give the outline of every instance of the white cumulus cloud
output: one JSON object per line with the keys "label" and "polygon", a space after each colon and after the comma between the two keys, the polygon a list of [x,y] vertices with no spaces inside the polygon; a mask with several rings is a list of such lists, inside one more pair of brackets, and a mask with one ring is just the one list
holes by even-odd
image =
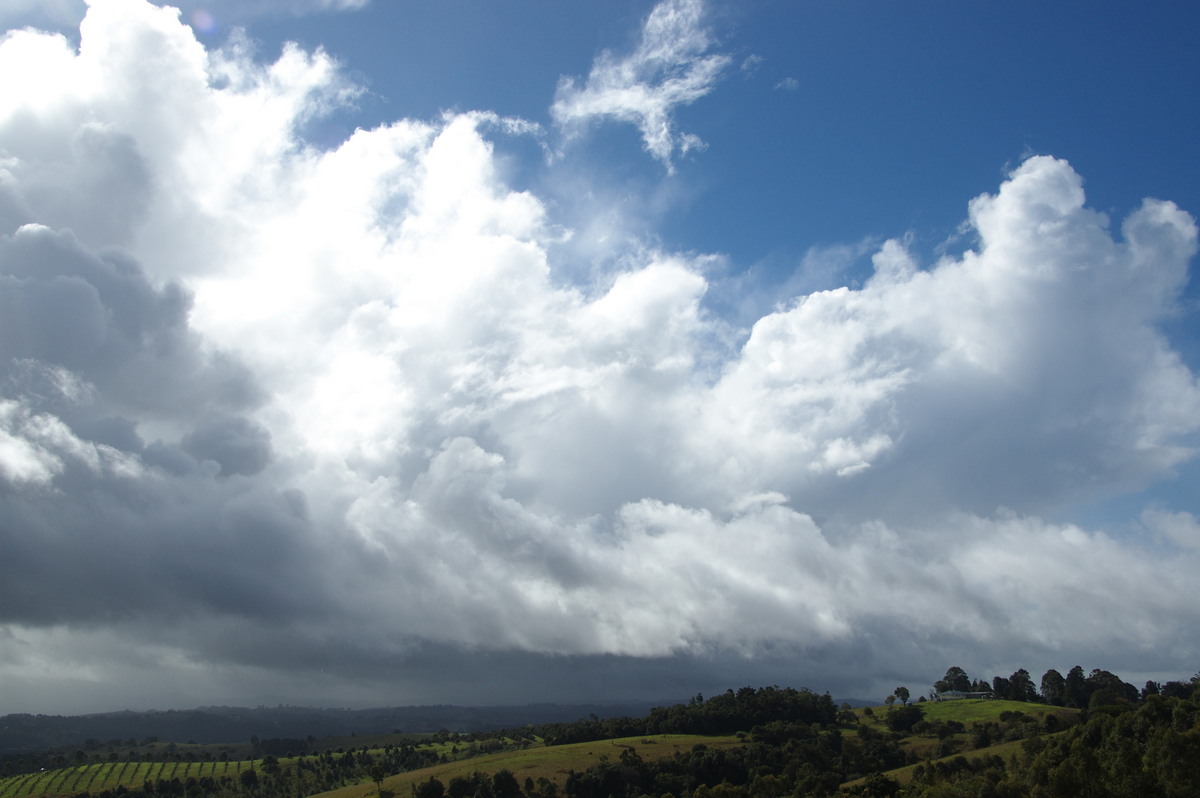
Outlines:
{"label": "white cumulus cloud", "polygon": [[[736,345],[707,302],[709,256],[633,244],[599,271],[562,261],[564,231],[550,202],[507,184],[496,149],[537,125],[474,112],[379,125],[325,150],[303,141],[304,122],[355,95],[329,56],[291,46],[264,64],[237,43],[207,51],[174,13],[134,0],[98,0],[90,6],[77,53],[61,37],[26,30],[0,41],[0,65],[42,70],[38,90],[5,84],[0,126],[0,631],[16,643],[0,674],[43,696],[69,675],[40,668],[47,659],[75,663],[79,684],[118,681],[132,650],[160,664],[155,684],[193,678],[199,662],[251,690],[272,682],[309,696],[312,683],[387,700],[398,673],[434,673],[446,690],[469,681],[471,651],[555,673],[600,662],[751,662],[789,652],[822,687],[851,655],[859,668],[901,667],[968,646],[983,663],[1047,651],[1051,644],[1192,662],[1197,649],[1179,635],[1194,626],[1195,518],[1156,507],[1128,535],[1051,520],[1094,498],[1133,492],[1193,458],[1200,421],[1200,384],[1157,327],[1173,311],[1197,244],[1195,220],[1170,202],[1148,199],[1116,228],[1087,205],[1081,177],[1063,159],[1030,157],[993,192],[964,203],[975,243],[963,254],[923,265],[900,238],[880,245],[865,284],[802,293],[753,323]],[[584,86],[561,85],[554,113],[560,124],[608,115],[637,123],[652,154],[666,163],[689,146],[670,110],[707,92],[727,60],[712,53],[698,3],[666,2],[654,10],[631,57],[602,56]],[[100,632],[125,641],[117,653]]]}

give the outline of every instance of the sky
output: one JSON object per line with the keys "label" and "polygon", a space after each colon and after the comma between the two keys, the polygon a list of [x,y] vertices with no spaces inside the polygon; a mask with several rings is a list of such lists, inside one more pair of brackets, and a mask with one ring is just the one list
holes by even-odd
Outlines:
{"label": "sky", "polygon": [[173,8],[141,0],[6,0],[0,13],[0,363],[0,712],[70,713],[224,705],[372,706],[679,699],[771,683],[879,701],[901,683],[920,695],[953,664],[974,677],[1106,668],[1134,683],[1188,678],[1200,668],[1200,302],[1196,271],[1200,122],[1200,6],[1189,2],[879,2],[674,0],[565,3],[542,0],[212,0]]}

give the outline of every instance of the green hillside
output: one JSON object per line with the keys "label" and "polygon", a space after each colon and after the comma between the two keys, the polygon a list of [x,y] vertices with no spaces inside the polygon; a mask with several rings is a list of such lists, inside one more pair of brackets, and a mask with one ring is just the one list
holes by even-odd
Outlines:
{"label": "green hillside", "polygon": [[[697,744],[717,749],[741,745],[736,736],[668,735],[642,736],[547,747],[539,744],[518,750],[472,755],[465,745],[459,752],[462,758],[388,777],[383,782],[384,789],[407,798],[413,785],[434,777],[445,782],[477,772],[490,774],[508,769],[522,781],[527,778],[536,783],[542,778],[561,786],[567,774],[619,758],[623,751],[633,749],[646,761],[693,749]],[[277,767],[282,774],[313,757],[296,757],[262,760],[195,762],[110,762],[60,768],[0,779],[0,798],[68,798],[84,793],[93,795],[123,787],[127,790],[141,789],[147,782],[178,780],[182,785],[193,779],[198,784],[207,779],[222,787],[222,776],[237,785],[241,785],[241,774],[247,770],[261,775]],[[376,785],[367,781],[316,795],[350,798],[376,794]],[[453,744],[430,744],[424,747],[438,756],[453,756]],[[383,749],[366,749],[369,755]]]}
{"label": "green hillside", "polygon": [[[214,757],[211,750],[178,745],[146,753],[153,761],[101,759],[78,750],[70,767],[63,753],[14,763],[28,771],[0,779],[0,798],[527,798],[786,798],[790,796],[1078,796],[1200,796],[1200,679],[1190,683],[1169,683],[1161,695],[1149,689],[1134,701],[1129,690],[1098,692],[1086,709],[1010,700],[960,700],[838,709],[828,695],[787,688],[746,688],[654,710],[644,717],[591,718],[494,733],[463,735],[443,732],[420,738],[397,736],[339,738],[337,750],[313,744],[304,755],[237,760]],[[59,766],[43,770],[36,761],[50,761]]]}
{"label": "green hillside", "polygon": [[[618,760],[624,751],[634,750],[642,760],[650,761],[692,750],[698,745],[715,750],[731,748],[742,744],[742,740],[733,735],[719,736],[665,734],[648,737],[641,736],[536,748],[488,755],[439,765],[386,778],[382,783],[385,794],[389,791],[399,798],[409,798],[414,787],[433,778],[447,785],[454,779],[468,777],[477,772],[492,775],[501,770],[509,770],[522,785],[527,778],[536,786],[544,779],[562,789],[569,773],[586,771],[590,767]],[[377,795],[375,783],[365,783],[320,794],[317,798],[364,798]]]}
{"label": "green hillside", "polygon": [[[918,768],[949,764],[960,757],[968,761],[976,761],[993,757],[999,757],[1005,761],[1009,761],[1014,756],[1021,753],[1024,741],[1012,741],[935,759],[886,772],[885,774],[903,784],[907,784],[913,781],[914,773]],[[1059,732],[1060,736],[1066,732]]]}
{"label": "green hillside", "polygon": [[926,702],[921,705],[924,709],[926,719],[932,722],[941,721],[956,721],[967,724],[983,721],[997,721],[1005,712],[1019,712],[1042,720],[1048,713],[1068,718],[1073,718],[1079,715],[1080,710],[1026,702],[998,700],[966,699],[934,702]]}

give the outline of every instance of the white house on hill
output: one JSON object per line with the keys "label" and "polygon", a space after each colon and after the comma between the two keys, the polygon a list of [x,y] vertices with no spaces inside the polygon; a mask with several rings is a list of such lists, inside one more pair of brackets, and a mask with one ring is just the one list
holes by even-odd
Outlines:
{"label": "white house on hill", "polygon": [[980,692],[949,690],[943,691],[934,691],[933,698],[935,701],[968,699],[988,699],[992,698],[992,692]]}

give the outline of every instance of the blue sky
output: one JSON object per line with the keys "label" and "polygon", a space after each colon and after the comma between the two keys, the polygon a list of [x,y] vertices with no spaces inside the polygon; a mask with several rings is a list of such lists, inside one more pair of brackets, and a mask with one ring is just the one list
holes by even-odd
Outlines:
{"label": "blue sky", "polygon": [[178,13],[143,0],[7,4],[0,48],[0,93],[0,680],[21,687],[0,699],[0,713],[234,704],[500,703],[618,698],[671,699],[748,684],[794,684],[870,699],[906,682],[918,694],[953,663],[977,677],[1079,665],[1112,669],[1131,681],[1188,677],[1196,670],[1200,547],[1200,316],[1195,271],[1200,74],[1195,4],[756,2],[409,2],[310,0],[184,3]]}
{"label": "blue sky", "polygon": [[[676,110],[681,127],[702,137],[710,155],[690,157],[674,182],[680,195],[655,230],[672,247],[731,253],[742,266],[785,246],[793,259],[811,246],[912,232],[930,248],[948,238],[964,217],[964,200],[994,186],[1005,171],[1030,154],[1052,154],[1069,160],[1087,178],[1090,205],[1123,216],[1145,196],[1163,196],[1193,208],[1197,190],[1186,162],[1200,122],[1188,96],[1196,87],[1199,57],[1191,45],[1197,11],[1188,3],[1163,3],[1146,9],[1131,4],[1045,3],[922,4],[753,2],[712,9],[714,46],[733,60],[705,100]],[[248,28],[267,56],[287,40],[325,48],[369,89],[354,111],[338,117],[350,129],[405,117],[432,118],[445,110],[483,109],[544,123],[559,77],[585,75],[600,49],[628,50],[652,4],[631,2],[597,4],[449,2],[445,3],[372,3],[352,12],[253,19]],[[635,145],[637,132],[614,123],[597,132],[588,152],[636,186],[649,190],[664,181]],[[219,42],[229,31],[220,26],[202,40]]]}
{"label": "blue sky", "polygon": [[[928,4],[755,2],[711,8],[713,36],[733,61],[706,100],[676,109],[679,124],[709,145],[667,181],[637,146],[635,129],[612,123],[595,132],[585,156],[609,172],[618,192],[671,194],[647,233],[672,248],[729,254],[734,271],[753,270],[770,284],[788,280],[808,250],[910,234],[916,249],[932,261],[964,221],[964,199],[986,191],[1029,154],[1051,154],[1068,160],[1086,178],[1089,205],[1119,220],[1147,196],[1170,198],[1185,209],[1198,207],[1200,191],[1187,163],[1200,130],[1200,113],[1185,99],[1198,88],[1200,59],[1192,45],[1197,9],[1186,3],[1136,4],[1045,3]],[[375,3],[350,13],[256,18],[250,29],[267,54],[287,39],[330,50],[368,90],[352,112],[340,116],[329,136],[402,117],[432,118],[445,110],[485,109],[542,122],[559,77],[585,75],[597,51],[629,49],[651,4],[461,3]],[[521,178],[545,191],[544,163],[534,158]],[[867,267],[865,252],[850,274],[827,279],[860,279]],[[228,32],[220,25],[203,39],[217,41]],[[1180,341],[1194,367],[1200,352]]]}

